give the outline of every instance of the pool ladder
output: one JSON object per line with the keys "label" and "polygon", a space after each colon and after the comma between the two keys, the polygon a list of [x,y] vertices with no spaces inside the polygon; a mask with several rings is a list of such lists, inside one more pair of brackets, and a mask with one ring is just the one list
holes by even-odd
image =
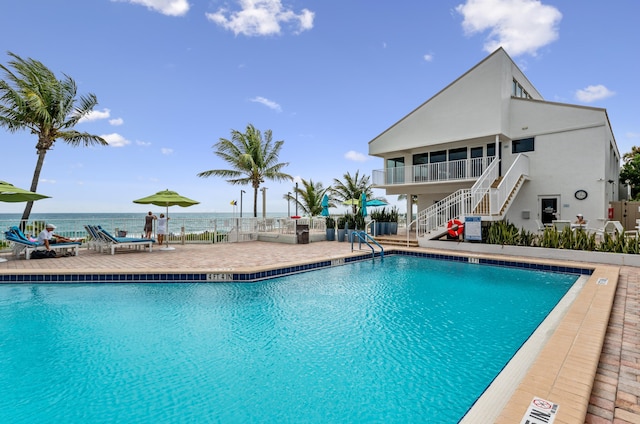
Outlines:
{"label": "pool ladder", "polygon": [[354,243],[356,236],[358,239],[358,247],[359,251],[363,242],[372,250],[372,257],[375,257],[375,250],[371,243],[375,244],[376,246],[380,248],[380,257],[383,258],[384,256],[384,250],[382,246],[372,237],[365,231],[354,231],[351,236],[351,250],[353,253],[354,247]]}

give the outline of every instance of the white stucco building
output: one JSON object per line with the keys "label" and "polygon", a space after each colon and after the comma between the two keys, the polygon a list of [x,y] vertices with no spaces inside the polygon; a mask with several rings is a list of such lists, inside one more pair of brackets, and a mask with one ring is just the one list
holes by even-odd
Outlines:
{"label": "white stucco building", "polygon": [[375,187],[385,189],[387,195],[407,194],[407,210],[411,211],[411,197],[418,196],[418,214],[414,224],[419,236],[434,238],[443,234],[450,219],[481,215],[483,221],[506,219],[518,227],[535,231],[540,223],[548,223],[555,219],[574,220],[577,213],[582,213],[592,227],[602,227],[607,218],[609,202],[618,199],[620,156],[605,109],[546,101],[503,49],[499,48],[459,78],[369,142],[369,154],[384,159],[384,168],[373,172],[372,181]]}

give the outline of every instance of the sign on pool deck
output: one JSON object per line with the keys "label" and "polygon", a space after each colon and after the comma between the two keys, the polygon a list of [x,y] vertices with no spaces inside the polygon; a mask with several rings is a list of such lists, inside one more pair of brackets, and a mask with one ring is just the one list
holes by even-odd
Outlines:
{"label": "sign on pool deck", "polygon": [[559,405],[540,398],[534,397],[525,414],[520,424],[551,424],[554,422],[559,406]]}
{"label": "sign on pool deck", "polygon": [[465,221],[464,234],[465,240],[474,241],[482,241],[481,222],[481,216],[466,216]]}

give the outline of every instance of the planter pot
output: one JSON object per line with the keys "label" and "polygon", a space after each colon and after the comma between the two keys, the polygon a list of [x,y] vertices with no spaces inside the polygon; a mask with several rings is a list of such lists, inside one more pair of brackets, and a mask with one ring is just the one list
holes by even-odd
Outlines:
{"label": "planter pot", "polygon": [[390,234],[389,229],[389,222],[381,222],[381,235],[388,235]]}
{"label": "planter pot", "polygon": [[345,229],[338,229],[337,232],[337,241],[340,242],[344,242],[346,231]]}
{"label": "planter pot", "polygon": [[334,241],[335,239],[335,229],[333,228],[327,228],[326,231],[326,240],[329,241]]}
{"label": "planter pot", "polygon": [[397,235],[398,225],[398,223],[396,222],[390,222],[389,224],[389,228],[390,234]]}
{"label": "planter pot", "polygon": [[351,242],[353,240],[352,238],[354,230],[352,229],[347,229],[346,232],[346,237],[348,242]]}

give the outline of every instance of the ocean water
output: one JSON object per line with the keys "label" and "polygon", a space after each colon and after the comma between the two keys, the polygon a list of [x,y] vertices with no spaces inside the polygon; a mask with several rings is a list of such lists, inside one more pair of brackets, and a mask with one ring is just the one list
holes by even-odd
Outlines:
{"label": "ocean water", "polygon": [[[26,232],[35,236],[37,235],[45,223],[53,223],[56,227],[55,233],[67,237],[84,237],[86,233],[84,225],[99,225],[111,232],[127,231],[128,235],[135,237],[142,235],[146,213],[32,213],[29,219]],[[183,230],[187,233],[200,233],[206,231],[220,230],[224,231],[237,225],[238,213],[194,213],[176,212],[169,207],[169,233],[177,233]],[[0,228],[3,232],[9,227],[19,225],[21,213],[6,214],[0,213]],[[287,214],[277,213],[267,213],[266,218],[284,218]],[[164,212],[163,208],[153,207],[149,209],[157,216]],[[247,221],[254,219],[245,212],[242,219]],[[257,220],[262,220],[261,216]]]}

